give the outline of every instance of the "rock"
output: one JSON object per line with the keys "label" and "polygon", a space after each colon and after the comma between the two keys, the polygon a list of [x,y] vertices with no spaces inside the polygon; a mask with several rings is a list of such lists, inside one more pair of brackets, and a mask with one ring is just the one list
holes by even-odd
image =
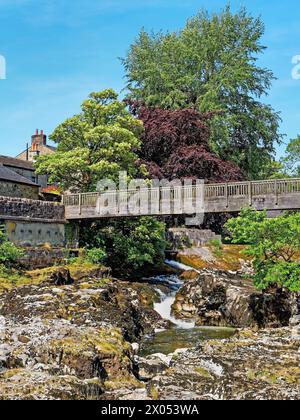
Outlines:
{"label": "rock", "polygon": [[292,329],[292,333],[294,337],[300,340],[300,315],[295,315],[294,317],[290,319],[290,326]]}
{"label": "rock", "polygon": [[264,293],[257,291],[253,284],[252,280],[241,277],[235,272],[226,272],[219,270],[202,270],[200,275],[196,279],[186,281],[179,291],[172,309],[175,316],[182,319],[193,317],[196,321],[196,325],[203,326],[230,326],[243,328],[248,327],[258,327],[258,328],[287,326],[292,313],[293,299],[291,294],[283,290],[274,289]]}
{"label": "rock", "polygon": [[294,339],[289,328],[260,330],[256,333],[250,330],[241,331],[237,336],[228,340],[211,340],[204,343],[198,348],[189,349],[172,357],[170,368],[158,374],[150,380],[147,386],[149,397],[153,388],[161,400],[183,400],[187,399],[200,400],[300,400],[300,368],[299,341]]}
{"label": "rock", "polygon": [[144,381],[148,381],[154,377],[159,373],[164,371],[170,367],[171,358],[170,356],[166,356],[162,354],[154,354],[143,359],[140,357],[136,358],[136,362],[138,365],[138,375],[140,380]]}
{"label": "rock", "polygon": [[18,337],[18,341],[24,344],[26,344],[30,342],[30,338],[26,336],[22,335],[21,335],[19,336]]}
{"label": "rock", "polygon": [[138,343],[132,343],[131,345],[133,353],[136,354],[139,352],[140,346]]}
{"label": "rock", "polygon": [[136,370],[133,353],[138,351],[138,340],[145,334],[151,334],[156,326],[161,324],[161,318],[148,303],[144,304],[145,285],[115,281],[87,279],[73,283],[70,279],[68,270],[64,271],[59,267],[47,281],[39,284],[22,286],[0,295],[0,399],[99,399],[111,391],[116,398],[120,389],[121,395],[140,389],[143,385],[136,377]]}
{"label": "rock", "polygon": [[59,267],[54,271],[52,271],[50,275],[48,277],[44,282],[44,284],[51,285],[59,286],[63,286],[70,285],[74,283],[74,281],[71,276],[69,269],[63,267]]}

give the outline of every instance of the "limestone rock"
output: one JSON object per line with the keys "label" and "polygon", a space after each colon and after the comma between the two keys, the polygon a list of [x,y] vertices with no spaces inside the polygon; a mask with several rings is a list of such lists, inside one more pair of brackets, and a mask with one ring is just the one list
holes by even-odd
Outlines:
{"label": "limestone rock", "polygon": [[179,291],[173,306],[173,312],[176,317],[184,319],[194,317],[198,326],[216,326],[251,327],[276,327],[287,326],[292,315],[294,298],[291,294],[283,290],[271,290],[265,293],[259,292],[254,286],[252,281],[240,276],[234,272],[226,272],[218,270],[202,270],[200,275],[195,279],[187,280]]}
{"label": "limestone rock", "polygon": [[154,354],[145,358],[137,357],[136,362],[139,368],[138,373],[139,379],[143,381],[147,381],[151,379],[157,375],[157,374],[162,372],[169,368],[171,360],[171,357],[167,356],[163,354]]}
{"label": "limestone rock", "polygon": [[172,355],[171,368],[157,375],[151,379],[147,387],[148,390],[155,389],[160,400],[300,400],[300,368],[299,341],[293,338],[289,327],[280,329],[274,329],[260,330],[256,333],[250,330],[241,331],[237,336],[228,340],[211,340],[196,348]]}

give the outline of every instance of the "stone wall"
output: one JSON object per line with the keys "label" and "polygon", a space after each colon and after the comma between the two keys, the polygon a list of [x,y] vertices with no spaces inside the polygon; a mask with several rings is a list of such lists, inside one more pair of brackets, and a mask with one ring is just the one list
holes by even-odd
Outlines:
{"label": "stone wall", "polygon": [[65,244],[65,225],[57,223],[41,223],[35,222],[32,223],[16,221],[5,221],[5,226],[7,235],[10,241],[18,246],[25,247],[45,246],[44,245],[48,244],[55,247],[64,246]]}
{"label": "stone wall", "polygon": [[65,246],[65,213],[64,208],[61,204],[41,201],[7,197],[0,197],[0,222],[5,228],[8,238],[14,243],[19,246],[26,247],[44,246],[46,243],[53,247]]}
{"label": "stone wall", "polygon": [[57,203],[32,200],[0,196],[0,219],[8,220],[12,219],[17,220],[22,219],[25,221],[29,219],[32,221],[37,221],[46,222],[44,221],[57,222],[57,221],[64,222],[65,220],[65,213],[64,206]]}
{"label": "stone wall", "polygon": [[36,200],[38,200],[39,194],[39,190],[38,185],[36,186],[32,186],[23,184],[19,184],[11,182],[1,180],[0,183],[0,196],[6,196],[13,197],[26,198]]}
{"label": "stone wall", "polygon": [[216,235],[215,233],[210,230],[193,229],[185,228],[172,228],[167,230],[167,240],[171,243],[174,250],[177,250],[185,248],[194,247],[199,247],[208,244],[213,240],[217,240],[221,241],[221,236]]}
{"label": "stone wall", "polygon": [[21,258],[20,262],[23,267],[29,270],[38,269],[54,266],[61,266],[66,264],[68,258],[74,257],[78,257],[83,251],[78,250],[74,250],[62,248],[49,248],[41,247],[37,248],[29,247],[25,250],[25,255]]}

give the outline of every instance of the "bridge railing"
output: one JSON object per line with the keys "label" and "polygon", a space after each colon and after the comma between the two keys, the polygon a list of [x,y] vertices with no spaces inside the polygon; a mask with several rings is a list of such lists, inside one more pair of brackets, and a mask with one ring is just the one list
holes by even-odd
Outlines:
{"label": "bridge railing", "polygon": [[[204,196],[206,200],[214,200],[219,198],[240,197],[255,197],[271,195],[285,195],[297,193],[300,193],[300,178],[292,178],[290,179],[259,181],[251,181],[227,183],[205,184],[204,187]],[[101,193],[95,192],[91,193],[73,194],[67,194],[63,196],[63,204],[68,207],[97,207],[97,201]],[[124,190],[126,191],[111,192],[119,202],[127,201],[132,194],[136,193],[136,190]],[[162,201],[166,190],[170,191],[169,188],[149,188],[148,192],[151,198],[160,194]],[[195,187],[190,186],[183,188],[184,194],[195,196],[197,192]],[[177,187],[171,187],[171,193],[175,199],[178,194]]]}

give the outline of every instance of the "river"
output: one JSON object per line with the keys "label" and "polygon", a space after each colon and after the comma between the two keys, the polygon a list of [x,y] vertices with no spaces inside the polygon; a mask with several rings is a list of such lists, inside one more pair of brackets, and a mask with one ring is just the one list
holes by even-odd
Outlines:
{"label": "river", "polygon": [[[229,338],[234,335],[236,330],[232,328],[202,327],[195,327],[195,320],[180,320],[175,318],[172,314],[172,306],[175,301],[177,293],[183,284],[179,274],[177,275],[165,275],[153,277],[148,280],[150,284],[154,285],[156,290],[160,296],[160,301],[154,304],[154,309],[160,314],[163,319],[170,321],[170,328],[163,330],[157,330],[153,336],[146,336],[142,343],[140,354],[144,356],[157,353],[169,354],[181,348],[188,348],[196,346],[204,340]],[[181,271],[188,271],[192,270],[197,271],[190,267],[179,263],[175,261],[166,261],[167,264]]]}

